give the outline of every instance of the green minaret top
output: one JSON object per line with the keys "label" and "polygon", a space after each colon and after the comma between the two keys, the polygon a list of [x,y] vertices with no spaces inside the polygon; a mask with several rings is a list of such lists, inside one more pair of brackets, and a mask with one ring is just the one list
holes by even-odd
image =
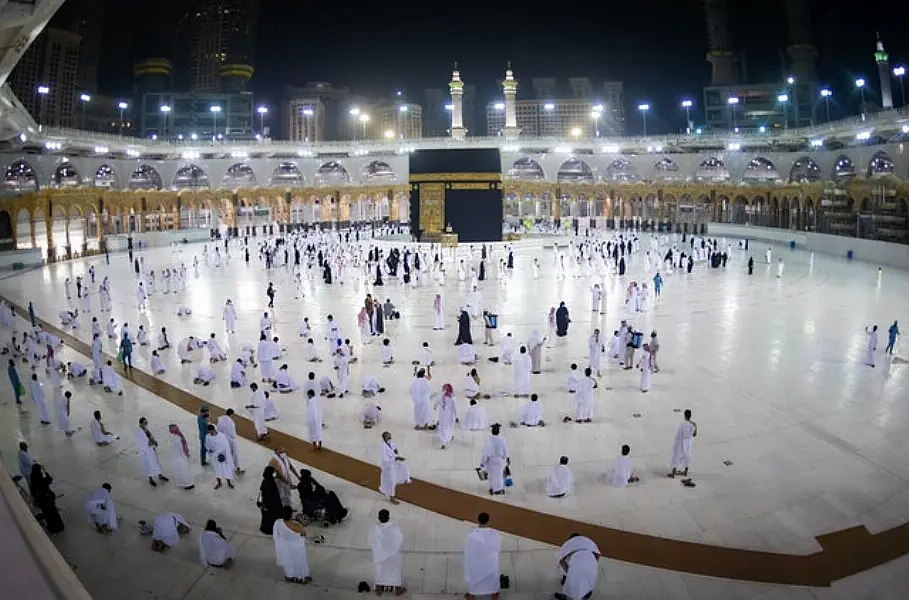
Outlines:
{"label": "green minaret top", "polygon": [[886,52],[883,45],[878,32],[877,35],[877,42],[876,46],[875,59],[878,64],[889,63],[889,56]]}

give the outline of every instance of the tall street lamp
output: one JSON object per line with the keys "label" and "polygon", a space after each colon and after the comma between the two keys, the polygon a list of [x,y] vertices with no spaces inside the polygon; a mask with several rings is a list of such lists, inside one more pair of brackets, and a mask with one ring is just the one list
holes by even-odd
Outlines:
{"label": "tall street lamp", "polygon": [[45,122],[45,104],[47,95],[50,93],[50,87],[46,85],[39,85],[37,88],[37,92],[40,97],[40,102],[39,117],[42,127]]}
{"label": "tall street lamp", "polygon": [[86,110],[87,106],[91,99],[90,95],[86,93],[81,93],[79,99],[82,104],[82,130],[86,129]]}
{"label": "tall street lamp", "polygon": [[167,121],[169,114],[172,111],[171,106],[167,105],[160,105],[159,109],[163,117],[162,139],[166,139],[167,129]]}
{"label": "tall street lamp", "polygon": [[119,114],[119,134],[121,138],[123,134],[123,115],[124,111],[128,108],[128,103],[124,101],[120,101],[118,104]]}
{"label": "tall street lamp", "polygon": [[737,132],[736,107],[739,103],[740,99],[734,96],[728,98],[727,102],[731,109],[732,114],[732,118],[733,130]]}
{"label": "tall street lamp", "polygon": [[641,112],[643,121],[643,127],[644,137],[648,136],[647,135],[647,124],[646,117],[647,113],[650,109],[650,105],[647,103],[643,103],[638,105],[638,110]]}
{"label": "tall street lamp", "polygon": [[906,71],[905,66],[899,65],[893,69],[893,75],[899,80],[901,95],[901,106],[905,106],[906,104],[904,85],[904,81],[903,81]]}
{"label": "tall street lamp", "polygon": [[690,116],[690,111],[693,105],[692,101],[688,99],[682,101],[681,106],[685,110],[686,116],[686,133],[691,134],[692,124]]}
{"label": "tall street lamp", "polygon": [[256,109],[260,117],[260,133],[264,138],[265,134],[265,128],[264,124],[265,116],[268,112],[268,107],[264,106],[260,106]]}
{"label": "tall street lamp", "polygon": [[779,94],[777,98],[778,102],[782,105],[782,109],[784,118],[784,131],[788,131],[788,114],[787,105],[789,101],[789,95],[784,93],[785,94]]}
{"label": "tall street lamp", "polygon": [[362,132],[363,136],[362,139],[364,140],[368,139],[367,136],[367,125],[370,120],[370,115],[363,113],[361,113],[358,118],[362,126],[363,131]]}
{"label": "tall street lamp", "polygon": [[855,80],[856,87],[860,89],[861,107],[861,115],[864,119],[866,111],[865,110],[865,102],[864,89],[866,82],[864,78],[859,78]]}
{"label": "tall street lamp", "polygon": [[[354,107],[349,110],[349,114],[356,120],[359,116],[361,112],[360,108]],[[353,138],[355,142],[357,139],[357,132],[356,121],[353,126]]]}
{"label": "tall street lamp", "polygon": [[830,99],[833,94],[831,90],[827,88],[825,88],[820,91],[820,94],[823,99],[825,103],[826,113],[826,122],[830,123]]}
{"label": "tall street lamp", "polygon": [[214,143],[217,139],[217,117],[223,108],[219,105],[212,105],[209,109],[213,117],[213,134],[212,138]]}

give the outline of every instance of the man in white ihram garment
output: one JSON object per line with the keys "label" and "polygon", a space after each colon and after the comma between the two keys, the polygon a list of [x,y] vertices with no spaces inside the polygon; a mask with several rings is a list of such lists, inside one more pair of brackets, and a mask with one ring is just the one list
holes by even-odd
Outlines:
{"label": "man in white ihram garment", "polygon": [[237,443],[237,434],[235,424],[233,420],[234,410],[229,408],[224,415],[219,417],[216,426],[219,433],[227,438],[234,466],[238,475],[244,472],[240,465]]}
{"label": "man in white ihram garment", "polygon": [[414,429],[419,430],[427,429],[430,427],[431,413],[430,399],[431,395],[431,385],[426,375],[426,369],[420,368],[417,372],[409,387],[409,390],[413,404]]}
{"label": "man in white ihram garment", "polygon": [[547,478],[545,489],[547,495],[551,498],[561,498],[571,492],[573,485],[573,476],[568,466],[569,460],[567,456],[561,456],[558,464],[553,467]]}
{"label": "man in white ihram garment", "polygon": [[227,359],[227,355],[215,338],[215,333],[211,333],[209,339],[206,343],[206,346],[209,352],[211,363],[219,362]]}
{"label": "man in white ihram garment", "polygon": [[38,379],[36,374],[32,374],[30,385],[30,393],[33,401],[36,406],[38,412],[40,423],[43,425],[47,425],[51,423],[48,411],[44,390],[42,385]]}
{"label": "man in white ihram garment", "polygon": [[368,535],[368,540],[372,553],[375,577],[374,583],[376,594],[380,595],[385,592],[393,593],[397,596],[403,595],[407,590],[402,583],[402,572],[403,558],[401,551],[404,539],[402,533],[397,525],[390,522],[390,512],[386,509],[381,509],[378,513],[378,523],[371,528]]}
{"label": "man in white ihram garment", "polygon": [[236,558],[236,549],[234,545],[228,543],[221,529],[214,520],[209,519],[206,524],[205,528],[200,535],[198,542],[200,561],[203,567],[212,567],[228,569],[233,565]]}
{"label": "man in white ihram garment", "polygon": [[222,313],[222,317],[226,325],[226,330],[230,333],[235,333],[235,331],[237,316],[235,308],[232,302],[232,300],[228,299]]}
{"label": "man in white ihram garment", "polygon": [[683,420],[680,424],[675,435],[671,463],[672,471],[666,476],[672,478],[680,474],[683,478],[682,483],[688,487],[694,487],[694,484],[688,476],[688,472],[691,458],[693,439],[697,434],[697,424],[691,420],[692,413],[690,409],[686,409],[683,414]]}
{"label": "man in white ihram garment", "polygon": [[601,377],[601,363],[605,348],[601,336],[599,329],[595,329],[588,341],[589,357],[589,366],[592,371],[595,372],[597,377]]}
{"label": "man in white ihram garment", "polygon": [[323,416],[320,396],[316,394],[314,388],[307,390],[306,412],[307,436],[314,451],[321,451],[323,438]]}
{"label": "man in white ihram garment", "polygon": [[55,408],[58,427],[64,432],[67,437],[72,436],[75,432],[71,424],[70,416],[71,412],[71,402],[72,392],[68,390],[64,392],[61,388],[57,388],[54,393],[55,397]]}
{"label": "man in white ihram garment", "polygon": [[480,463],[480,470],[485,471],[490,486],[489,495],[503,495],[505,491],[505,470],[508,464],[509,453],[506,441],[501,434],[501,425],[497,423],[491,426],[491,436],[485,441]]}
{"label": "man in white ihram garment", "polygon": [[157,487],[156,477],[162,482],[167,482],[168,478],[164,476],[158,459],[157,452],[158,443],[148,428],[148,423],[146,417],[141,417],[135,430],[134,439],[140,465],[143,474],[147,479],[150,486]]}
{"label": "man in white ihram garment", "polygon": [[875,367],[875,357],[874,355],[876,351],[878,338],[878,326],[874,325],[870,331],[866,326],[865,331],[868,336],[866,348],[866,355],[865,364],[872,367]]}
{"label": "man in white ihram garment", "polygon": [[534,427],[537,426],[544,426],[545,424],[542,418],[543,410],[542,402],[540,404],[538,395],[534,393],[527,402],[522,409],[519,422],[521,425]]}
{"label": "man in white ihram garment", "polygon": [[283,518],[275,521],[272,534],[275,547],[276,562],[283,570],[286,581],[292,583],[307,584],[312,581],[310,566],[308,560],[306,545],[306,534],[303,525],[293,519],[293,509],[289,506],[285,506]]}
{"label": "man in white ihram garment", "polygon": [[230,378],[230,388],[239,388],[247,386],[247,379],[242,359],[238,359],[231,365]]}
{"label": "man in white ihram garment", "polygon": [[631,484],[638,482],[639,478],[635,476],[630,456],[630,446],[626,444],[621,447],[621,455],[617,457],[614,465],[607,473],[608,480],[611,486],[619,488],[624,488]]}
{"label": "man in white ihram garment", "polygon": [[91,492],[88,496],[85,503],[85,509],[88,514],[90,521],[99,533],[110,533],[118,529],[118,519],[115,505],[111,495],[112,486],[108,483],[104,483],[101,487]]}
{"label": "man in white ihram garment", "polygon": [[599,549],[593,541],[588,538],[574,533],[559,550],[558,559],[559,570],[562,575],[562,590],[553,596],[558,600],[585,600],[590,598],[595,588],[598,576],[598,567],[597,562],[601,555]]}
{"label": "man in white ihram garment", "polygon": [[489,517],[488,513],[479,513],[478,518],[478,527],[469,532],[465,539],[464,552],[464,577],[467,584],[467,592],[464,597],[468,600],[473,600],[478,596],[490,596],[494,600],[498,600],[500,587],[500,576],[499,563],[501,548],[501,533],[488,527]]}
{"label": "man in white ihram garment", "polygon": [[265,411],[266,399],[263,391],[259,389],[257,383],[253,382],[249,385],[253,393],[250,400],[250,404],[245,406],[253,419],[255,429],[259,442],[268,436],[268,432],[265,420]]}
{"label": "man in white ihram garment", "polygon": [[516,348],[516,342],[509,331],[502,339],[500,345],[500,360],[503,364],[510,365],[512,364],[515,356]]}
{"label": "man in white ihram garment", "polygon": [[527,350],[525,346],[521,346],[518,354],[514,359],[512,365],[514,392],[514,397],[528,397],[531,392],[531,385],[532,365],[530,356],[527,354]]}
{"label": "man in white ihram garment", "polygon": [[393,504],[399,504],[395,494],[397,485],[410,483],[409,471],[404,457],[400,456],[397,448],[393,441],[390,432],[386,431],[382,433],[382,444],[380,448],[380,467],[381,471],[379,491]]}
{"label": "man in white ihram garment", "polygon": [[479,405],[476,399],[471,399],[461,423],[463,429],[470,431],[478,431],[487,429],[488,425],[488,420],[484,406]]}
{"label": "man in white ihram garment", "polygon": [[179,514],[171,512],[165,512],[157,516],[153,524],[152,542],[152,549],[157,552],[163,552],[178,545],[181,535],[186,535],[192,530],[187,521]]}
{"label": "man in white ihram garment", "polygon": [[233,457],[227,436],[218,432],[215,424],[209,424],[207,428],[207,435],[205,441],[205,446],[215,473],[216,481],[214,488],[217,490],[223,486],[222,479],[225,480],[229,488],[234,489],[232,480],[236,472],[236,468],[233,462]]}

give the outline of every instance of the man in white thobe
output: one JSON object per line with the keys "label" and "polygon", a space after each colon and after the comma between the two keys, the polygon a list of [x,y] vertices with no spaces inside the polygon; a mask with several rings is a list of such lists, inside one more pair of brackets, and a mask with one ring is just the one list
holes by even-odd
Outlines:
{"label": "man in white thobe", "polygon": [[323,430],[323,417],[320,397],[314,392],[316,391],[310,388],[307,392],[306,421],[307,423],[307,436],[315,452],[322,450]]}
{"label": "man in white thobe", "polygon": [[209,339],[206,343],[206,346],[209,352],[211,363],[219,362],[227,359],[227,355],[216,340],[214,332],[212,333]]}
{"label": "man in white thobe", "polygon": [[229,408],[224,415],[220,416],[216,425],[218,432],[226,437],[228,442],[234,466],[238,475],[244,472],[240,465],[237,444],[237,434],[235,424],[233,420],[234,410]]}
{"label": "man in white thobe", "polygon": [[521,346],[518,354],[514,359],[512,364],[514,391],[514,397],[526,397],[530,395],[531,389],[532,362],[525,346]]}
{"label": "man in white thobe", "polygon": [[431,388],[431,384],[427,378],[425,369],[420,368],[417,372],[415,377],[410,384],[409,390],[413,404],[414,428],[419,431],[430,428],[431,412],[430,398],[432,393]]}
{"label": "man in white thobe", "polygon": [[[588,367],[578,383],[578,387],[575,396],[575,422],[580,423],[591,423],[594,403],[594,390],[597,386],[597,382],[592,376],[592,370]],[[567,416],[566,421],[571,420]]]}
{"label": "man in white thobe", "polygon": [[[683,420],[680,424],[675,435],[671,463],[672,470],[667,476],[672,478],[679,474],[687,478],[691,458],[693,439],[697,434],[697,426],[695,422],[691,421],[692,414],[690,409],[686,409],[683,414]],[[684,479],[683,482],[686,486],[693,487],[693,483],[690,479]]]}
{"label": "man in white thobe", "polygon": [[158,443],[148,428],[147,418],[141,417],[135,432],[134,439],[141,469],[151,486],[157,487],[156,477],[162,482],[167,482],[168,478],[164,476],[158,459],[157,452]]}
{"label": "man in white thobe", "polygon": [[273,381],[275,374],[274,364],[273,360],[277,357],[274,353],[274,347],[273,342],[269,341],[263,332],[257,345],[256,353],[259,358],[259,365],[262,378],[262,381],[267,382]]}
{"label": "man in white thobe", "polygon": [[51,424],[45,395],[43,387],[37,377],[37,374],[32,374],[30,384],[30,393],[37,410],[41,425],[47,425]]}
{"label": "man in white thobe", "polygon": [[375,589],[376,593],[391,592],[398,596],[407,592],[406,588],[402,584],[402,570],[403,558],[401,551],[404,539],[399,527],[395,524],[389,522],[391,513],[386,509],[381,509],[378,514],[378,523],[371,528],[368,535],[368,540],[372,553],[375,577]]}
{"label": "man in white thobe", "polygon": [[216,478],[216,484],[213,489],[218,489],[222,487],[222,479],[226,480],[228,487],[233,489],[232,479],[236,471],[236,468],[233,462],[233,455],[231,451],[230,442],[226,435],[218,433],[216,426],[210,423],[207,428],[208,433],[205,440],[206,449],[210,457],[210,462],[213,466]]}
{"label": "man in white thobe", "polygon": [[562,590],[554,595],[557,600],[581,600],[585,598],[589,598],[595,588],[598,576],[598,569],[597,562],[601,555],[599,549],[593,541],[588,538],[574,533],[559,550],[558,561],[558,566],[562,576]]}
{"label": "man in white thobe", "polygon": [[400,456],[389,432],[386,431],[382,433],[382,444],[380,447],[380,466],[381,470],[379,491],[393,504],[400,504],[395,495],[397,483],[410,481],[406,479],[402,481],[402,470],[401,465],[405,461],[404,457]]}
{"label": "man in white thobe", "polygon": [[118,519],[115,505],[111,495],[112,486],[108,483],[104,483],[101,487],[91,492],[88,496],[85,503],[85,509],[89,516],[91,522],[99,533],[109,533],[117,530],[118,526]]}
{"label": "man in white thobe", "polygon": [[865,364],[872,367],[875,367],[875,355],[878,337],[878,326],[874,325],[870,331],[866,326],[865,330],[868,337],[866,348],[866,355]]}
{"label": "man in white thobe", "polygon": [[547,478],[546,485],[546,495],[552,498],[561,498],[570,493],[573,486],[573,477],[568,465],[569,460],[567,456],[561,456],[558,465],[554,466]]}
{"label": "man in white thobe", "polygon": [[467,584],[467,592],[465,596],[468,600],[472,600],[478,596],[490,595],[494,600],[499,599],[500,577],[499,563],[501,548],[501,534],[488,527],[489,517],[488,513],[479,513],[478,518],[478,527],[468,533],[465,540],[464,553],[464,577]]}
{"label": "man in white thobe", "polygon": [[508,448],[505,440],[501,433],[501,425],[495,423],[491,428],[491,434],[485,443],[479,467],[487,473],[491,495],[500,495],[505,493],[505,470],[508,464]]}
{"label": "man in white thobe", "polygon": [[240,388],[247,385],[247,379],[242,359],[238,359],[231,365],[230,378],[230,388]]}
{"label": "man in white thobe", "polygon": [[257,384],[254,382],[249,385],[253,393],[249,404],[244,407],[249,411],[254,423],[257,436],[260,441],[264,439],[268,436],[268,432],[265,419],[265,413],[266,399],[263,391],[259,389]]}

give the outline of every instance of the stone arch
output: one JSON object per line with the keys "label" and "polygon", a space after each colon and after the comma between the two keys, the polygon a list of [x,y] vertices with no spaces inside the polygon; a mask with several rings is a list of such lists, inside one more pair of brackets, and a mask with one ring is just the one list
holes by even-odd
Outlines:
{"label": "stone arch", "polygon": [[162,178],[156,168],[150,165],[145,164],[141,164],[131,173],[128,184],[128,188],[132,190],[145,189],[151,189],[160,190],[163,186]]}
{"label": "stone arch", "polygon": [[613,182],[633,182],[638,180],[638,175],[634,166],[630,161],[624,158],[616,158],[611,162],[607,168],[606,176],[606,180]]}
{"label": "stone arch", "polygon": [[[723,194],[717,196],[713,205],[714,220],[723,223],[729,223],[733,222],[732,219],[731,210],[732,204],[727,196]],[[706,198],[706,204],[711,205],[710,198]],[[699,198],[699,204],[701,201]]]}
{"label": "stone arch", "polygon": [[232,164],[226,171],[222,180],[222,186],[229,189],[234,189],[240,187],[251,187],[257,185],[257,179],[254,171],[251,166],[244,162]]}
{"label": "stone arch", "polygon": [[794,162],[790,170],[789,179],[789,183],[809,183],[821,180],[821,173],[820,168],[814,160],[808,156],[802,156]]}
{"label": "stone arch", "polygon": [[748,199],[743,194],[738,194],[729,205],[729,222],[736,224],[746,224],[751,222],[751,215],[754,209]]}
{"label": "stone arch", "polygon": [[175,173],[172,183],[172,187],[179,189],[190,189],[209,188],[209,178],[206,172],[200,167],[193,163],[182,165]]}
{"label": "stone arch", "polygon": [[104,188],[115,189],[119,188],[119,182],[115,171],[109,164],[102,164],[95,172],[93,179],[93,183],[94,187],[99,187]]}
{"label": "stone arch", "polygon": [[380,160],[373,160],[362,168],[360,174],[360,182],[367,184],[393,184],[398,181],[398,177],[394,170],[387,162]]}
{"label": "stone arch", "polygon": [[781,178],[778,170],[772,161],[763,157],[754,157],[747,165],[744,173],[742,179],[744,183],[758,184],[762,183],[775,182]]}
{"label": "stone arch", "polygon": [[70,162],[67,160],[57,166],[52,176],[52,185],[56,188],[78,187],[82,184],[82,179],[80,174]]}
{"label": "stone arch", "polygon": [[852,160],[847,155],[840,155],[835,162],[832,170],[831,177],[834,181],[854,178],[857,174],[855,166]]}
{"label": "stone arch", "polygon": [[895,164],[886,151],[879,151],[873,156],[869,162],[866,174],[867,177],[879,177],[893,174],[896,169]]}
{"label": "stone arch", "polygon": [[559,168],[557,174],[557,181],[569,183],[592,183],[594,179],[594,173],[587,163],[581,159],[575,157],[571,157],[562,163]]}
{"label": "stone arch", "polygon": [[667,157],[664,157],[653,163],[651,181],[668,181],[677,180],[679,177],[679,167],[674,161]]}
{"label": "stone arch", "polygon": [[272,173],[270,183],[271,187],[304,187],[307,181],[295,162],[287,161],[282,161],[277,166]]}
{"label": "stone arch", "polygon": [[694,174],[694,180],[698,182],[717,183],[727,182],[730,178],[730,174],[724,162],[720,159],[716,157],[710,157],[701,162]]}
{"label": "stone arch", "polygon": [[508,170],[506,175],[509,179],[530,181],[545,180],[545,173],[542,167],[537,161],[529,157],[522,157],[515,161]]}
{"label": "stone arch", "polygon": [[9,191],[20,192],[35,191],[39,189],[39,184],[36,173],[31,165],[23,159],[19,159],[8,166],[5,173],[4,184],[4,188]]}
{"label": "stone arch", "polygon": [[335,161],[329,161],[322,164],[317,171],[315,177],[315,184],[319,186],[337,185],[341,185],[350,183],[350,175],[346,168],[339,162]]}

